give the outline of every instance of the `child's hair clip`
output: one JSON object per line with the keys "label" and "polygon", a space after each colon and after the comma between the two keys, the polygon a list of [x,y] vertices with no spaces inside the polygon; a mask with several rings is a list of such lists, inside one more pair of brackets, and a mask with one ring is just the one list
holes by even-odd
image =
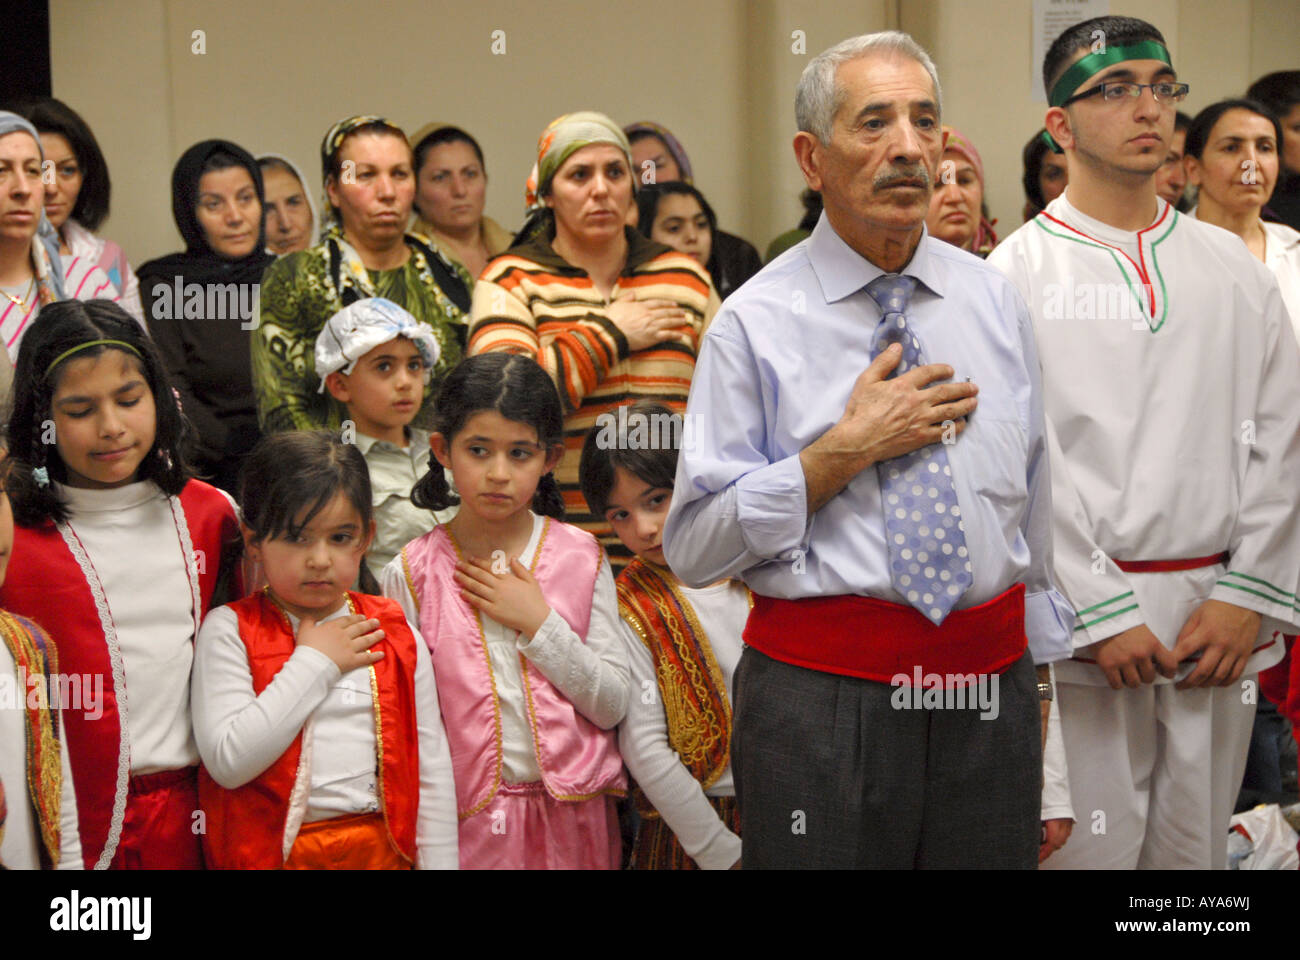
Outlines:
{"label": "child's hair clip", "polygon": [[33,468],[32,475],[33,479],[37,486],[43,488],[48,487],[50,482],[47,467],[43,467]]}

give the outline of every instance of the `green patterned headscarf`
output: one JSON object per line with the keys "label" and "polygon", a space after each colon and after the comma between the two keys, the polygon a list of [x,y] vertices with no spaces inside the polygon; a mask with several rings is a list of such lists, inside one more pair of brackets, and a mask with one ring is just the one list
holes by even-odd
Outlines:
{"label": "green patterned headscarf", "polygon": [[606,143],[620,147],[631,165],[630,148],[626,135],[610,118],[600,112],[582,111],[563,115],[552,121],[543,131],[538,141],[537,160],[526,184],[526,209],[530,214],[544,207],[541,198],[547,191],[556,172],[573,153],[588,145]]}

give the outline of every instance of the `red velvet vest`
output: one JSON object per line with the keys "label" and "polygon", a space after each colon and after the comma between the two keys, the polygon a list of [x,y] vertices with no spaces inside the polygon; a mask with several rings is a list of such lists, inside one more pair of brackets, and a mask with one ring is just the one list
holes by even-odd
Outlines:
{"label": "red velvet vest", "polygon": [[[416,641],[398,604],[394,600],[349,592],[352,610],[379,621],[385,636],[376,648],[386,655],[370,668],[376,734],[381,807],[390,843],[409,863],[415,861],[419,784],[418,738],[415,695]],[[207,821],[203,844],[207,866],[218,869],[276,869],[284,866],[284,833],[302,750],[301,730],[287,751],[258,777],[233,791],[220,787],[202,767],[199,776],[199,797]],[[273,680],[297,647],[288,616],[263,591],[229,605],[238,617],[239,633],[247,651],[254,692],[260,694]]]}

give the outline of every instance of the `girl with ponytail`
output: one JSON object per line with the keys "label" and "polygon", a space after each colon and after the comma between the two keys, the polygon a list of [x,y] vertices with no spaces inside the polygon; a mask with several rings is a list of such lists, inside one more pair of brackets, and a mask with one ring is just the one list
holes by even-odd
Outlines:
{"label": "girl with ponytail", "polygon": [[[608,559],[593,535],[562,521],[563,505],[552,471],[564,453],[563,410],[551,378],[529,357],[491,352],[465,360],[447,376],[437,399],[431,447],[437,462],[411,491],[414,505],[435,511],[460,503],[456,517],[407,545],[381,576],[383,593],[399,602],[431,651],[444,725],[450,743],[458,806],[460,866],[468,868],[618,868],[622,849],[614,803],[627,789],[614,729],[626,712],[630,674],[618,629],[617,599]],[[450,472],[460,497],[453,497],[443,468]]]}

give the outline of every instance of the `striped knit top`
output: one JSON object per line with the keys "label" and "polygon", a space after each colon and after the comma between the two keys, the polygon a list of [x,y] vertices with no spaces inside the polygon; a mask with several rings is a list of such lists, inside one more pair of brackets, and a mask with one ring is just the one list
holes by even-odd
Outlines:
{"label": "striped knit top", "polygon": [[[558,388],[565,412],[565,453],[555,473],[565,501],[566,520],[596,535],[606,548],[616,573],[632,558],[603,519],[590,513],[579,488],[578,471],[583,440],[600,415],[627,403],[652,399],[684,414],[698,347],[720,303],[707,272],[695,261],[628,228],[628,260],[607,301],[585,271],[569,264],[552,249],[553,232],[515,247],[490,262],[474,287],[468,348],[469,355],[497,350],[531,355],[548,372]],[[681,305],[689,319],[680,330],[682,338],[630,353],[625,336],[605,314],[609,303],[632,290],[639,299],[666,299]]]}
{"label": "striped knit top", "polygon": [[[64,289],[67,298],[80,300],[105,299],[120,302],[120,295],[105,273],[91,258],[75,255],[62,255]],[[27,290],[13,291],[23,303],[15,303],[11,297],[0,298],[0,332],[11,358],[16,362],[18,350],[23,337],[40,312],[39,298],[34,295],[35,285],[31,284]]]}

